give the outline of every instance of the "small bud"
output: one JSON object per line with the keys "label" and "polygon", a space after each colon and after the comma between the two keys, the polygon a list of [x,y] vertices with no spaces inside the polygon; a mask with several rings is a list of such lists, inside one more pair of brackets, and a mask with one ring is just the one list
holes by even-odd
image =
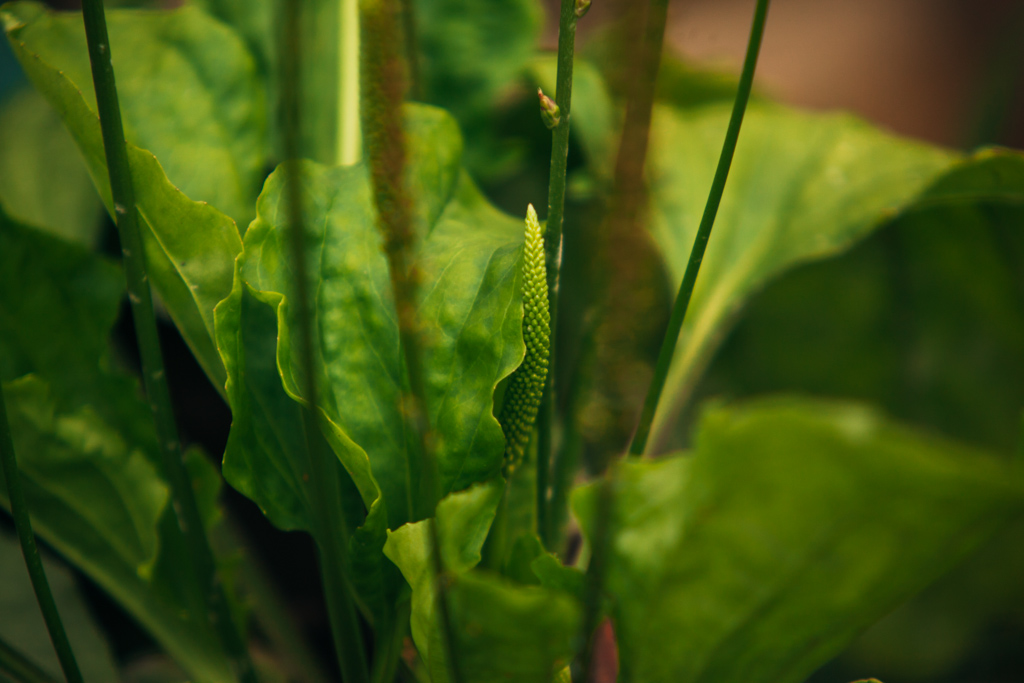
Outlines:
{"label": "small bud", "polygon": [[548,129],[553,129],[560,123],[560,110],[557,104],[551,99],[545,95],[541,89],[538,89],[538,95],[540,103],[541,115],[543,122]]}
{"label": "small bud", "polygon": [[575,0],[575,14],[577,18],[581,18],[589,11],[591,4],[591,0]]}

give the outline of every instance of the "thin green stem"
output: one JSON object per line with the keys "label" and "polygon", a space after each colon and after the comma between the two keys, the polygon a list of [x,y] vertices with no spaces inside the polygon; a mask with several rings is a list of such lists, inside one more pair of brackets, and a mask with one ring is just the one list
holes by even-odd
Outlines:
{"label": "thin green stem", "polygon": [[302,423],[306,443],[304,467],[315,521],[314,536],[317,542],[321,574],[336,657],[345,683],[369,683],[369,674],[359,621],[350,587],[345,578],[345,552],[348,547],[349,535],[342,511],[334,502],[339,500],[339,475],[336,459],[325,442],[319,426],[313,327],[303,211],[301,165],[299,161],[301,82],[300,0],[286,0],[283,49],[280,59],[284,76],[282,97],[285,152],[288,160],[285,173],[289,241],[294,275],[293,305],[297,315],[299,331],[299,354],[304,384],[300,389],[307,400],[303,405]]}
{"label": "thin green stem", "polygon": [[45,573],[35,540],[28,508],[21,485],[21,477],[17,462],[2,389],[0,387],[0,459],[7,486],[12,515],[26,565],[40,609],[66,679],[68,683],[82,683],[82,677],[65,631]]}
{"label": "thin green stem", "polygon": [[724,190],[750,93],[762,39],[769,4],[769,0],[758,0],[756,7],[738,90],[719,160],[701,221],[698,228],[687,267],[676,298],[667,330],[660,350],[652,380],[648,390],[638,424],[628,451],[631,457],[639,457],[643,454],[679,336]]}
{"label": "thin green stem", "polygon": [[[643,454],[653,418],[665,381],[675,347],[724,189],[751,89],[770,0],[758,0],[756,6],[738,90],[719,161],[685,274],[675,301],[668,329],[664,338],[655,371],[629,451],[630,456],[637,457]],[[614,490],[614,473],[606,471],[600,480],[591,560],[587,570],[582,639],[585,645],[575,664],[584,681],[590,680],[590,668],[592,661],[593,634],[600,614],[600,600],[606,574],[615,501]],[[636,109],[647,118],[642,142],[644,154],[634,158],[628,171],[638,174],[642,171],[657,71],[657,55],[652,59],[648,54],[648,69],[644,76],[651,81],[638,90],[650,102],[637,102]],[[652,0],[648,13],[645,43],[661,48],[664,32],[667,0]],[[620,168],[624,153],[620,149]]]}
{"label": "thin green stem", "polygon": [[336,164],[343,166],[357,164],[361,157],[361,139],[359,71],[359,44],[360,40],[358,0],[339,0],[339,46],[338,55],[339,61],[338,112]]}
{"label": "thin green stem", "polygon": [[147,278],[144,253],[117,93],[102,0],[83,0],[82,10],[106,158],[115,217],[121,243],[127,286],[141,358],[143,382],[153,413],[164,466],[164,473],[168,480],[178,524],[189,550],[189,559],[213,625],[218,633],[236,675],[247,683],[255,683],[256,676],[244,642],[231,616],[223,587],[217,575],[215,561],[182,457],[158,336],[151,292]]}
{"label": "thin green stem", "polygon": [[552,447],[552,433],[555,417],[556,332],[558,325],[559,277],[560,270],[568,153],[570,134],[571,106],[577,12],[577,0],[562,0],[560,10],[555,102],[559,112],[559,121],[552,131],[552,149],[550,163],[547,218],[544,235],[549,299],[550,327],[550,352],[546,387],[538,417],[537,468],[537,518],[538,530],[543,542],[548,545],[548,509],[549,475]]}
{"label": "thin green stem", "polygon": [[18,683],[57,683],[54,679],[10,644],[0,638],[0,672],[11,678]]}
{"label": "thin green stem", "polygon": [[[428,415],[417,309],[419,270],[415,262],[415,238],[412,219],[412,198],[405,186],[406,154],[403,120],[403,102],[405,94],[405,73],[402,51],[401,7],[398,0],[368,0],[362,4],[363,52],[363,124],[371,178],[389,270],[398,323],[400,341],[409,385],[400,398],[408,444],[407,451],[411,472],[418,469],[416,461],[422,462],[420,494],[416,499],[426,503],[425,509],[411,512],[415,518],[434,517],[442,489],[433,435]],[[463,681],[447,595],[447,581],[436,524],[429,524],[432,562],[443,648],[447,656],[449,678],[455,683]]]}

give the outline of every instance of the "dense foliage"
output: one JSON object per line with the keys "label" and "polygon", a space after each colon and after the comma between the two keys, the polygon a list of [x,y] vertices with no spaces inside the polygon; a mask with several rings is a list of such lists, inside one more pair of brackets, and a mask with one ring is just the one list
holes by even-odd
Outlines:
{"label": "dense foliage", "polygon": [[[759,98],[750,103],[716,225],[673,361],[646,459],[615,462],[608,472],[613,505],[603,526],[599,485],[583,483],[571,493],[571,515],[553,508],[554,533],[537,528],[537,470],[529,430],[547,365],[547,307],[539,226],[523,227],[529,201],[542,208],[548,136],[534,105],[537,86],[553,93],[554,59],[534,51],[541,12],[533,0],[420,0],[416,5],[419,84],[403,111],[425,397],[442,498],[435,511],[404,400],[409,382],[369,165],[333,163],[338,73],[333,36],[338,3],[312,2],[303,26],[316,59],[307,61],[301,160],[285,162],[276,116],[281,95],[272,0],[197,0],[175,10],[110,10],[107,21],[150,280],[158,299],[233,416],[224,454],[185,454],[202,513],[214,538],[231,537],[217,500],[223,481],[252,500],[277,528],[311,533],[321,550],[335,546],[374,653],[411,637],[399,674],[439,682],[451,677],[432,552],[439,552],[457,666],[464,681],[552,681],[568,674],[584,619],[588,559],[606,532],[609,552],[600,608],[615,626],[622,681],[798,683],[847,647],[858,634],[939,577],[1024,511],[1024,471],[1018,457],[1024,380],[1024,154],[996,147],[963,154],[892,136],[848,115],[803,113]],[[119,603],[196,683],[236,680],[189,570],[147,404],[109,339],[125,292],[119,267],[99,251],[98,202],[114,213],[81,16],[18,0],[0,7],[6,38],[35,91],[5,98],[0,115],[0,374],[35,529],[48,545]],[[561,310],[555,330],[558,458],[593,474],[608,453],[620,453],[635,418],[672,292],[683,275],[729,117],[733,80],[685,68],[666,54],[650,129],[644,231],[623,248],[602,231],[624,101],[605,81],[602,37],[577,60]],[[65,575],[51,571],[87,681],[114,681],[116,670]],[[20,626],[36,619],[24,580],[0,579],[0,636],[51,669],[45,634]],[[220,570],[240,629],[249,634],[271,590],[239,579],[231,541],[219,541]],[[350,533],[339,537],[322,521],[305,464],[315,446],[330,454],[328,501]],[[308,273],[296,273],[288,247],[287,172],[300,176]],[[293,282],[304,275],[311,282],[315,379],[305,376]],[[273,655],[258,661],[263,680],[312,679],[310,673],[271,635]],[[1019,530],[988,549],[998,567],[1022,566],[1000,550],[1021,542]],[[0,576],[20,576],[18,552],[4,537]],[[498,416],[511,397],[527,406],[506,408],[518,443],[507,444]],[[1021,588],[1008,578],[988,602],[1020,601]],[[318,387],[315,426],[303,414],[311,378]],[[986,614],[961,622],[962,640],[979,637]],[[564,539],[578,524],[584,551]],[[523,463],[506,468],[506,448]]]}

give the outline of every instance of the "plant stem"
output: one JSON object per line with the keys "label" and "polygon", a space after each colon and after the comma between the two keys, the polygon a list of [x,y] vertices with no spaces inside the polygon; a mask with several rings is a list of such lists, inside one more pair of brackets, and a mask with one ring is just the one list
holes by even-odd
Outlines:
{"label": "plant stem", "polygon": [[0,458],[8,492],[12,514],[25,562],[40,609],[66,679],[68,683],[82,683],[82,677],[65,631],[45,573],[35,540],[28,508],[21,486],[20,472],[18,467],[2,389],[0,387]]}
{"label": "plant stem", "polygon": [[0,637],[0,672],[12,678],[18,683],[57,683],[54,679],[11,645]]}
{"label": "plant stem", "polygon": [[[419,285],[419,270],[415,263],[412,200],[405,186],[406,155],[402,108],[405,90],[400,18],[401,10],[399,0],[368,0],[362,4],[363,46],[363,121],[371,178],[388,264],[409,388],[400,398],[402,413],[405,417],[405,433],[413,438],[408,451],[411,469],[418,454],[423,464],[419,501],[426,501],[425,517],[436,517],[436,507],[442,492],[440,475],[428,413],[417,314],[417,292]],[[463,681],[447,595],[447,584],[437,526],[429,523],[433,569],[442,639],[451,681],[459,683]]]}
{"label": "plant stem", "polygon": [[401,0],[402,26],[405,38],[406,60],[408,66],[409,82],[409,93],[411,98],[417,100],[422,99],[422,76],[419,58],[419,52],[418,33],[414,0]]}
{"label": "plant stem", "polygon": [[302,199],[302,168],[300,160],[301,80],[300,0],[288,0],[286,4],[283,50],[280,56],[283,78],[283,120],[286,161],[286,184],[288,235],[294,278],[293,304],[298,318],[300,359],[305,386],[299,387],[305,397],[302,415],[303,431],[306,443],[304,468],[308,474],[309,493],[314,514],[314,536],[317,542],[320,568],[336,657],[345,683],[369,683],[369,674],[359,621],[350,587],[345,579],[345,555],[349,541],[349,534],[340,506],[331,503],[338,500],[338,471],[335,457],[330,453],[320,430],[313,333]]}
{"label": "plant stem", "polygon": [[243,639],[238,632],[229,610],[223,587],[217,576],[215,560],[206,535],[189,476],[184,465],[165,373],[150,290],[145,268],[145,259],[114,75],[102,0],[83,0],[82,11],[107,164],[115,217],[122,249],[127,286],[140,353],[144,387],[153,413],[164,466],[164,474],[168,480],[178,524],[189,549],[189,558],[211,620],[231,661],[235,673],[243,682],[255,683],[256,676]]}
{"label": "plant stem", "polygon": [[577,27],[576,0],[562,0],[560,11],[555,101],[559,111],[559,121],[552,131],[552,149],[550,163],[547,218],[544,235],[549,299],[550,327],[550,351],[547,380],[538,418],[537,469],[537,527],[542,540],[548,546],[548,501],[549,475],[552,447],[552,432],[555,416],[556,333],[558,325],[559,277],[565,198],[567,159],[570,135],[571,105],[576,27]]}
{"label": "plant stem", "polygon": [[[642,455],[688,305],[724,189],[750,92],[764,29],[769,0],[758,0],[756,6],[738,90],[719,161],[685,274],[678,293],[637,429],[630,444],[629,455],[635,457]],[[607,567],[614,503],[614,475],[606,471],[599,482],[592,555],[587,574],[582,637],[586,644],[575,666],[583,672],[581,680],[590,681],[590,667],[592,659],[592,638],[600,613],[600,599]],[[646,83],[637,91],[650,101],[636,103],[635,111],[646,119],[641,143],[644,155],[624,166],[621,148],[616,172],[642,173],[646,142],[652,108],[658,58],[647,55]],[[644,42],[661,49],[666,18],[667,0],[652,0],[648,15]]]}
{"label": "plant stem", "polygon": [[344,166],[358,163],[361,157],[361,144],[359,72],[359,44],[360,40],[358,0],[339,0],[339,64],[337,145],[336,164]]}
{"label": "plant stem", "polygon": [[639,421],[628,451],[631,457],[639,457],[644,453],[654,416],[662,393],[679,335],[693,291],[724,189],[751,89],[768,10],[769,0],[758,0],[756,7],[737,94],[719,160],[701,221],[698,228],[687,267],[676,298],[667,330],[660,350],[652,380],[647,393]]}

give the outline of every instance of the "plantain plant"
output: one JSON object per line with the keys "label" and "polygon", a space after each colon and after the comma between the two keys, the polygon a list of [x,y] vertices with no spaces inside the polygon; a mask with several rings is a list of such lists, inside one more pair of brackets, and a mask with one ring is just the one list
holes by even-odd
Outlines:
{"label": "plantain plant", "polygon": [[[33,89],[4,98],[0,116],[0,377],[10,434],[0,484],[5,509],[23,497],[40,540],[123,609],[177,668],[165,681],[419,681],[589,681],[615,670],[620,681],[799,683],[840,653],[887,646],[859,635],[902,604],[888,647],[906,657],[914,632],[956,586],[977,585],[976,563],[934,583],[983,545],[986,570],[1004,576],[958,625],[960,642],[975,643],[997,606],[1022,605],[1014,573],[1024,499],[1020,410],[1024,404],[1024,153],[992,146],[966,154],[896,137],[848,115],[799,112],[751,91],[769,2],[756,1],[746,59],[739,79],[690,67],[662,49],[668,0],[639,3],[576,49],[576,25],[592,20],[589,0],[561,0],[557,54],[537,50],[542,10],[537,0],[191,0],[171,9],[111,8],[86,0],[86,17],[22,0],[0,6],[5,37]],[[251,500],[277,529],[308,534],[316,547],[334,662],[304,641],[274,583],[255,570],[221,498],[224,483]],[[177,446],[149,291],[232,414],[223,454]],[[58,673],[12,542],[0,536],[0,680],[48,681]],[[113,661],[63,569],[46,561],[71,645],[84,681],[143,680],[135,667]],[[139,332],[142,383],[110,341],[126,292]],[[119,227],[124,271],[103,250],[100,205]]]}

